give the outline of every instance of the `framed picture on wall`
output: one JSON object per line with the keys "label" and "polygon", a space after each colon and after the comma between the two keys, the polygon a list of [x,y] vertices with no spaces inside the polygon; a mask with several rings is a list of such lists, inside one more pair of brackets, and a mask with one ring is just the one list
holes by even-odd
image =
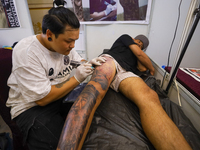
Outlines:
{"label": "framed picture on wall", "polygon": [[152,0],[65,0],[67,3],[66,7],[72,10],[77,16],[82,24],[100,24],[119,23],[129,23],[144,24],[148,24],[150,15],[151,5]]}
{"label": "framed picture on wall", "polygon": [[17,10],[15,5],[15,1],[13,0],[0,0],[0,28],[11,28],[20,27],[20,24],[19,19],[17,14]]}
{"label": "framed picture on wall", "polygon": [[29,8],[30,13],[33,26],[34,32],[36,34],[40,34],[42,31],[42,19],[45,14],[47,14],[48,10],[50,10],[53,6],[53,0],[27,0]]}

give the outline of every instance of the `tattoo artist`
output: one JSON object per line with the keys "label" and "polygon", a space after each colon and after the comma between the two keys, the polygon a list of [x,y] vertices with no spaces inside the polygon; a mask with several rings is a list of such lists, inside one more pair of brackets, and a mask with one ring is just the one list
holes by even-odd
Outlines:
{"label": "tattoo artist", "polygon": [[[61,98],[71,91],[93,73],[92,65],[101,65],[100,63],[105,62],[106,58],[98,57],[93,59],[88,63],[84,63],[85,61],[74,49],[75,42],[79,37],[79,29],[80,25],[79,21],[74,13],[68,9],[64,7],[65,1],[63,0],[54,0],[53,5],[58,6],[51,8],[43,18],[42,27],[42,33],[25,38],[18,42],[13,51],[13,65],[12,72],[8,80],[8,86],[10,87],[9,96],[6,106],[11,108],[11,116],[16,122],[23,134],[25,144],[26,142],[30,150],[43,150],[56,149],[66,116],[72,104],[63,104]],[[77,68],[74,76],[70,78],[70,74],[73,68],[73,66],[69,63],[73,61],[83,62]]]}

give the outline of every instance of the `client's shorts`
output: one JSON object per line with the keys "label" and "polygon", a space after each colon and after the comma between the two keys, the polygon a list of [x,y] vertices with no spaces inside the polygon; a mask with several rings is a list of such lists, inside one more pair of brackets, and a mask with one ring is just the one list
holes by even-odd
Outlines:
{"label": "client's shorts", "polygon": [[140,77],[135,74],[129,71],[127,71],[121,67],[117,61],[111,56],[107,54],[102,54],[101,57],[107,56],[108,57],[112,58],[115,63],[116,69],[116,74],[113,80],[110,85],[111,88],[117,92],[118,92],[118,88],[121,81],[127,78],[132,77]]}

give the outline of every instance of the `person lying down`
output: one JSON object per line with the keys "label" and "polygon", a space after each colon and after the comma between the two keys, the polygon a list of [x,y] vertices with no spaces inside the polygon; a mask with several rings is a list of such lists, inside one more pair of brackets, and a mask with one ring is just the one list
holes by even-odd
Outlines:
{"label": "person lying down", "polygon": [[[150,60],[146,54],[142,51],[148,46],[148,40],[145,36],[141,35],[137,38],[133,38],[128,35],[121,35],[115,42],[109,51],[102,54],[101,57],[106,58],[106,62],[101,65],[96,67],[91,79],[86,86],[75,102],[70,110],[65,123],[59,142],[57,150],[66,149],[81,149],[86,136],[92,121],[95,111],[101,102],[109,87],[110,87],[117,92],[120,92],[136,104],[139,109],[142,126],[145,133],[153,145],[157,149],[175,149],[179,150],[181,149],[188,150],[192,149],[185,139],[182,134],[173,122],[168,116],[162,107],[159,100],[157,93],[148,87],[144,81],[139,77],[132,72],[137,69],[143,71],[148,70],[153,76],[154,72],[154,69]],[[123,68],[120,61],[117,61],[117,53],[120,53],[120,57],[124,59],[131,60],[126,57],[132,56],[135,62],[131,71],[131,66],[127,66],[127,69]]]}

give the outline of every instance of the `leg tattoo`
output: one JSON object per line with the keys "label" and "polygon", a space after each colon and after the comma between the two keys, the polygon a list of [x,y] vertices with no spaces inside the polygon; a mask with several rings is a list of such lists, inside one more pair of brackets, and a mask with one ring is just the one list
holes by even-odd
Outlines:
{"label": "leg tattoo", "polygon": [[90,81],[86,86],[77,99],[70,110],[67,117],[59,142],[57,150],[69,150],[74,150],[81,149],[86,136],[92,121],[93,116],[97,108],[101,102],[107,91],[116,71],[114,62],[108,57],[107,56],[107,61],[100,66],[96,67],[96,68],[92,76]]}

